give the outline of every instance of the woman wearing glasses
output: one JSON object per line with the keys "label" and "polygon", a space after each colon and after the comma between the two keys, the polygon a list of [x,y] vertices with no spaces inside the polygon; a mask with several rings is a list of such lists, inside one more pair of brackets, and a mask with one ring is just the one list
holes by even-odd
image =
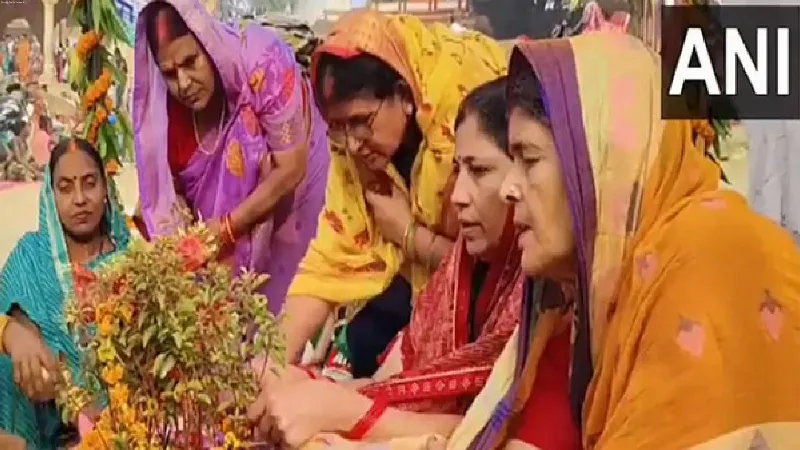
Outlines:
{"label": "woman wearing glasses", "polygon": [[[329,375],[368,377],[376,371],[379,355],[410,318],[411,301],[450,248],[458,228],[448,204],[452,180],[454,145],[453,124],[460,102],[472,88],[505,74],[507,55],[497,43],[475,32],[455,34],[445,25],[426,26],[414,17],[383,15],[375,11],[361,10],[343,15],[312,59],[312,78],[316,100],[328,124],[332,150],[325,205],[318,224],[318,231],[288,292],[283,329],[287,334],[288,357],[297,362],[307,341],[313,338],[334,310],[342,318],[353,319],[336,334],[334,350],[328,357]],[[326,349],[328,338],[318,341]]]}

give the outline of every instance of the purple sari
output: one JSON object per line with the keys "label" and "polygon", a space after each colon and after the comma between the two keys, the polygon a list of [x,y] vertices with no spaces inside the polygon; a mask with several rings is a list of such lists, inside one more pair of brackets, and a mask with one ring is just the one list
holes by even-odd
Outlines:
{"label": "purple sari", "polygon": [[177,177],[173,177],[168,161],[167,140],[167,86],[147,43],[145,15],[140,14],[136,29],[133,116],[136,158],[142,214],[148,232],[152,237],[171,233],[182,224],[176,212],[177,188],[198,217],[208,220],[228,214],[253,192],[265,175],[261,166],[262,158],[308,144],[308,160],[306,176],[292,194],[286,196],[276,205],[268,219],[237,239],[234,254],[236,267],[270,275],[270,279],[262,290],[269,300],[270,310],[277,313],[282,307],[288,287],[311,240],[316,235],[317,219],[324,203],[329,157],[326,127],[313,102],[309,85],[296,64],[293,50],[272,32],[253,23],[240,32],[215,20],[197,0],[165,0],[176,9],[211,58],[220,76],[229,112],[216,147],[213,139],[204,139],[187,166]]}

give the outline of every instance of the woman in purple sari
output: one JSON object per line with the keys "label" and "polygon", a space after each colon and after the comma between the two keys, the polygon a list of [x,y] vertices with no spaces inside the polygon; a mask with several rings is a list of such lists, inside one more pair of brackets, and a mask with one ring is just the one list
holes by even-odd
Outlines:
{"label": "woman in purple sari", "polygon": [[233,268],[269,274],[270,278],[263,289],[274,313],[281,309],[288,286],[316,230],[318,215],[324,203],[329,157],[326,127],[312,100],[309,85],[296,64],[293,50],[272,32],[253,23],[240,31],[227,27],[211,17],[197,0],[150,1],[140,13],[136,27],[133,108],[136,158],[143,230],[148,237],[171,233],[184,222],[176,207],[185,204],[198,220],[204,220],[219,237]]}

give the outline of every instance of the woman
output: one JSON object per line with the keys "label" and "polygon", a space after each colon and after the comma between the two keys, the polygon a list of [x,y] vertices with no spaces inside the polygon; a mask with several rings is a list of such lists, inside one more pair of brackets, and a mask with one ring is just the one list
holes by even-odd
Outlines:
{"label": "woman", "polygon": [[540,356],[546,342],[556,340],[568,307],[574,304],[577,316],[569,382],[570,405],[585,449],[796,448],[800,445],[800,388],[794,375],[800,372],[800,257],[790,235],[767,219],[752,212],[738,193],[718,189],[719,169],[695,147],[691,121],[660,121],[660,74],[656,57],[637,39],[621,34],[600,33],[563,40],[520,43],[511,58],[509,143],[515,166],[504,181],[503,194],[514,206],[524,273],[546,278],[562,286],[525,303],[518,338],[513,338],[448,447],[457,449],[513,448],[545,448],[525,429],[549,423],[551,406],[564,407],[567,399],[531,410],[530,403],[539,401]]}
{"label": "woman", "polygon": [[431,273],[448,252],[458,231],[446,206],[450,191],[454,141],[452,122],[462,99],[473,87],[505,74],[507,54],[492,40],[470,31],[457,36],[441,23],[428,28],[414,17],[384,15],[373,10],[358,10],[343,15],[313,57],[311,70],[317,101],[329,126],[334,149],[328,182],[326,204],[319,223],[319,230],[290,288],[283,329],[287,334],[288,358],[297,362],[306,342],[314,336],[337,305],[350,307],[348,317],[361,305],[366,305],[337,340],[339,359],[352,363],[353,376],[372,376],[377,367],[376,357],[409,321],[411,297],[419,292]]}
{"label": "woman", "polygon": [[319,431],[346,432],[369,410],[373,416],[374,428],[362,431],[361,436],[349,433],[351,439],[382,440],[433,433],[449,434],[483,385],[492,365],[517,324],[522,286],[516,238],[509,211],[499,196],[499,188],[512,163],[505,152],[507,127],[504,77],[480,86],[466,97],[455,121],[457,175],[451,199],[458,216],[460,236],[416,301],[411,321],[390,346],[384,362],[375,377],[337,384],[322,380],[284,381],[280,386],[270,386],[250,412],[254,419],[267,407],[267,419],[277,419],[290,445],[297,446]]}
{"label": "woman", "polygon": [[31,449],[60,449],[63,430],[60,414],[52,402],[57,358],[64,358],[73,369],[77,368],[79,356],[74,342],[65,329],[62,312],[73,291],[73,267],[80,266],[93,269],[127,246],[129,237],[125,222],[114,202],[110,200],[102,161],[98,153],[84,140],[64,140],[53,151],[42,186],[39,209],[39,231],[25,234],[10,255],[0,275],[0,312],[7,323],[0,332],[2,339],[0,362],[0,429],[25,439]]}
{"label": "woman", "polygon": [[152,1],[138,16],[136,43],[135,96],[133,110],[141,205],[147,235],[167,234],[184,224],[174,208],[185,203],[197,219],[205,220],[227,248],[234,268],[269,274],[264,290],[272,312],[279,312],[289,283],[316,230],[317,217],[323,205],[329,160],[325,126],[313,104],[310,89],[295,62],[291,48],[266,29],[254,24],[240,31],[226,27],[211,17],[197,0]]}

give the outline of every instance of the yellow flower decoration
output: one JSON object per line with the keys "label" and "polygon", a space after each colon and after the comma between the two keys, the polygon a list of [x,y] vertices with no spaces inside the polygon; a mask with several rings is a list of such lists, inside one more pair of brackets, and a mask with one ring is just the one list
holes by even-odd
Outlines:
{"label": "yellow flower decoration", "polygon": [[229,449],[233,448],[235,449],[241,447],[241,443],[233,432],[230,431],[225,434],[225,443],[224,448]]}
{"label": "yellow flower decoration", "polygon": [[123,375],[123,368],[118,364],[114,364],[104,368],[102,372],[102,378],[107,384],[111,386],[115,385],[122,379]]}
{"label": "yellow flower decoration", "polygon": [[100,321],[98,327],[98,332],[101,337],[108,337],[112,335],[114,331],[115,326],[114,325],[113,318],[110,316],[104,316]]}
{"label": "yellow flower decoration", "polygon": [[116,357],[116,352],[110,340],[104,340],[98,348],[97,352],[98,358],[101,362],[106,363],[114,361]]}
{"label": "yellow flower decoration", "polygon": [[111,388],[109,393],[110,401],[112,408],[117,408],[127,403],[129,396],[129,391],[128,387],[124,384],[118,383]]}

